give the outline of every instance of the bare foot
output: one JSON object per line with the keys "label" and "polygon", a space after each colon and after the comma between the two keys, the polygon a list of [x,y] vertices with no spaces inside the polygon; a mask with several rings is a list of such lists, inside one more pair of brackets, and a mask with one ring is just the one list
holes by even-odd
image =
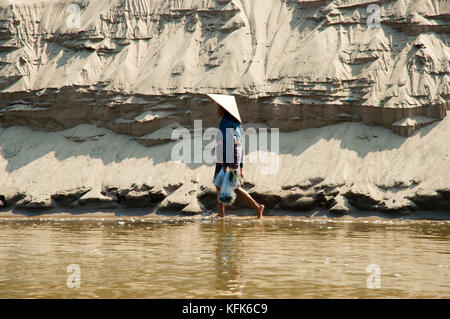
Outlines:
{"label": "bare foot", "polygon": [[265,206],[261,204],[260,204],[258,209],[257,210],[258,218],[261,219],[263,215],[263,213]]}
{"label": "bare foot", "polygon": [[221,215],[219,212],[216,216],[215,214],[215,217],[222,218],[226,217],[224,216],[226,215]]}

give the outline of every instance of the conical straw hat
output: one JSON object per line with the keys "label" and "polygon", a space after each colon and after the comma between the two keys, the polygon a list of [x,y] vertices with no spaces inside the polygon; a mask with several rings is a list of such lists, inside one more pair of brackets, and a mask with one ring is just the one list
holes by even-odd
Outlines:
{"label": "conical straw hat", "polygon": [[241,119],[236,102],[235,97],[230,95],[214,94],[207,94],[208,96],[225,109],[234,117],[241,123],[242,123]]}

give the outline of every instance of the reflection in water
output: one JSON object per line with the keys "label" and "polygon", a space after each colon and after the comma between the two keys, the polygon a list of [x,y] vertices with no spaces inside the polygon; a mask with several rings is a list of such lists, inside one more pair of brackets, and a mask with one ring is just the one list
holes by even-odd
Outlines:
{"label": "reflection in water", "polygon": [[[159,218],[125,219],[0,219],[0,298],[79,298],[349,298],[378,298],[382,297],[419,298],[450,298],[450,221],[426,221],[343,219],[334,220],[274,217],[261,220],[243,217],[231,217],[224,220],[207,217],[181,218]],[[69,264],[77,264],[81,270],[81,288],[68,288],[65,282],[70,274],[65,270]],[[381,272],[381,286],[377,289],[369,289],[367,267],[371,264],[379,265]]]}
{"label": "reflection in water", "polygon": [[239,234],[233,234],[233,229],[230,225],[226,225],[225,220],[221,220],[216,225],[217,237],[216,250],[216,254],[215,258],[216,262],[217,279],[215,283],[216,293],[224,296],[228,295],[238,297],[241,295],[244,284],[242,270],[242,259],[243,249]]}

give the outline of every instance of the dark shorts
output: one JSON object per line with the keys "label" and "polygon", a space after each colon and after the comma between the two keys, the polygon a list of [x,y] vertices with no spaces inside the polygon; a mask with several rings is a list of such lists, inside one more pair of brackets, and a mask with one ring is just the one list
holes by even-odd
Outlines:
{"label": "dark shorts", "polygon": [[214,175],[213,179],[213,183],[217,175],[223,167],[223,165],[219,163],[216,163]]}

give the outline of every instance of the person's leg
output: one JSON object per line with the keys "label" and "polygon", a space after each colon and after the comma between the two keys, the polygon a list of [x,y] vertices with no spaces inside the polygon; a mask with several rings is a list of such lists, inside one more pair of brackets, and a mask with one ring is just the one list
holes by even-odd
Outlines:
{"label": "person's leg", "polygon": [[216,187],[217,192],[218,212],[217,217],[225,217],[224,206],[225,205],[218,200],[219,199],[221,187],[217,186],[222,184],[223,177],[218,179],[217,180],[218,174],[222,173],[222,164],[218,163],[216,163],[215,171],[213,181]]}
{"label": "person's leg", "polygon": [[[218,212],[217,216],[220,217],[225,217],[225,213],[224,204],[217,200],[218,204]],[[220,187],[216,186],[217,194],[217,199],[219,198],[220,194]]]}
{"label": "person's leg", "polygon": [[257,214],[258,218],[262,218],[263,213],[264,209],[264,205],[257,203],[245,190],[241,188],[237,188],[235,191],[238,196],[242,199],[244,200],[252,206]]}

